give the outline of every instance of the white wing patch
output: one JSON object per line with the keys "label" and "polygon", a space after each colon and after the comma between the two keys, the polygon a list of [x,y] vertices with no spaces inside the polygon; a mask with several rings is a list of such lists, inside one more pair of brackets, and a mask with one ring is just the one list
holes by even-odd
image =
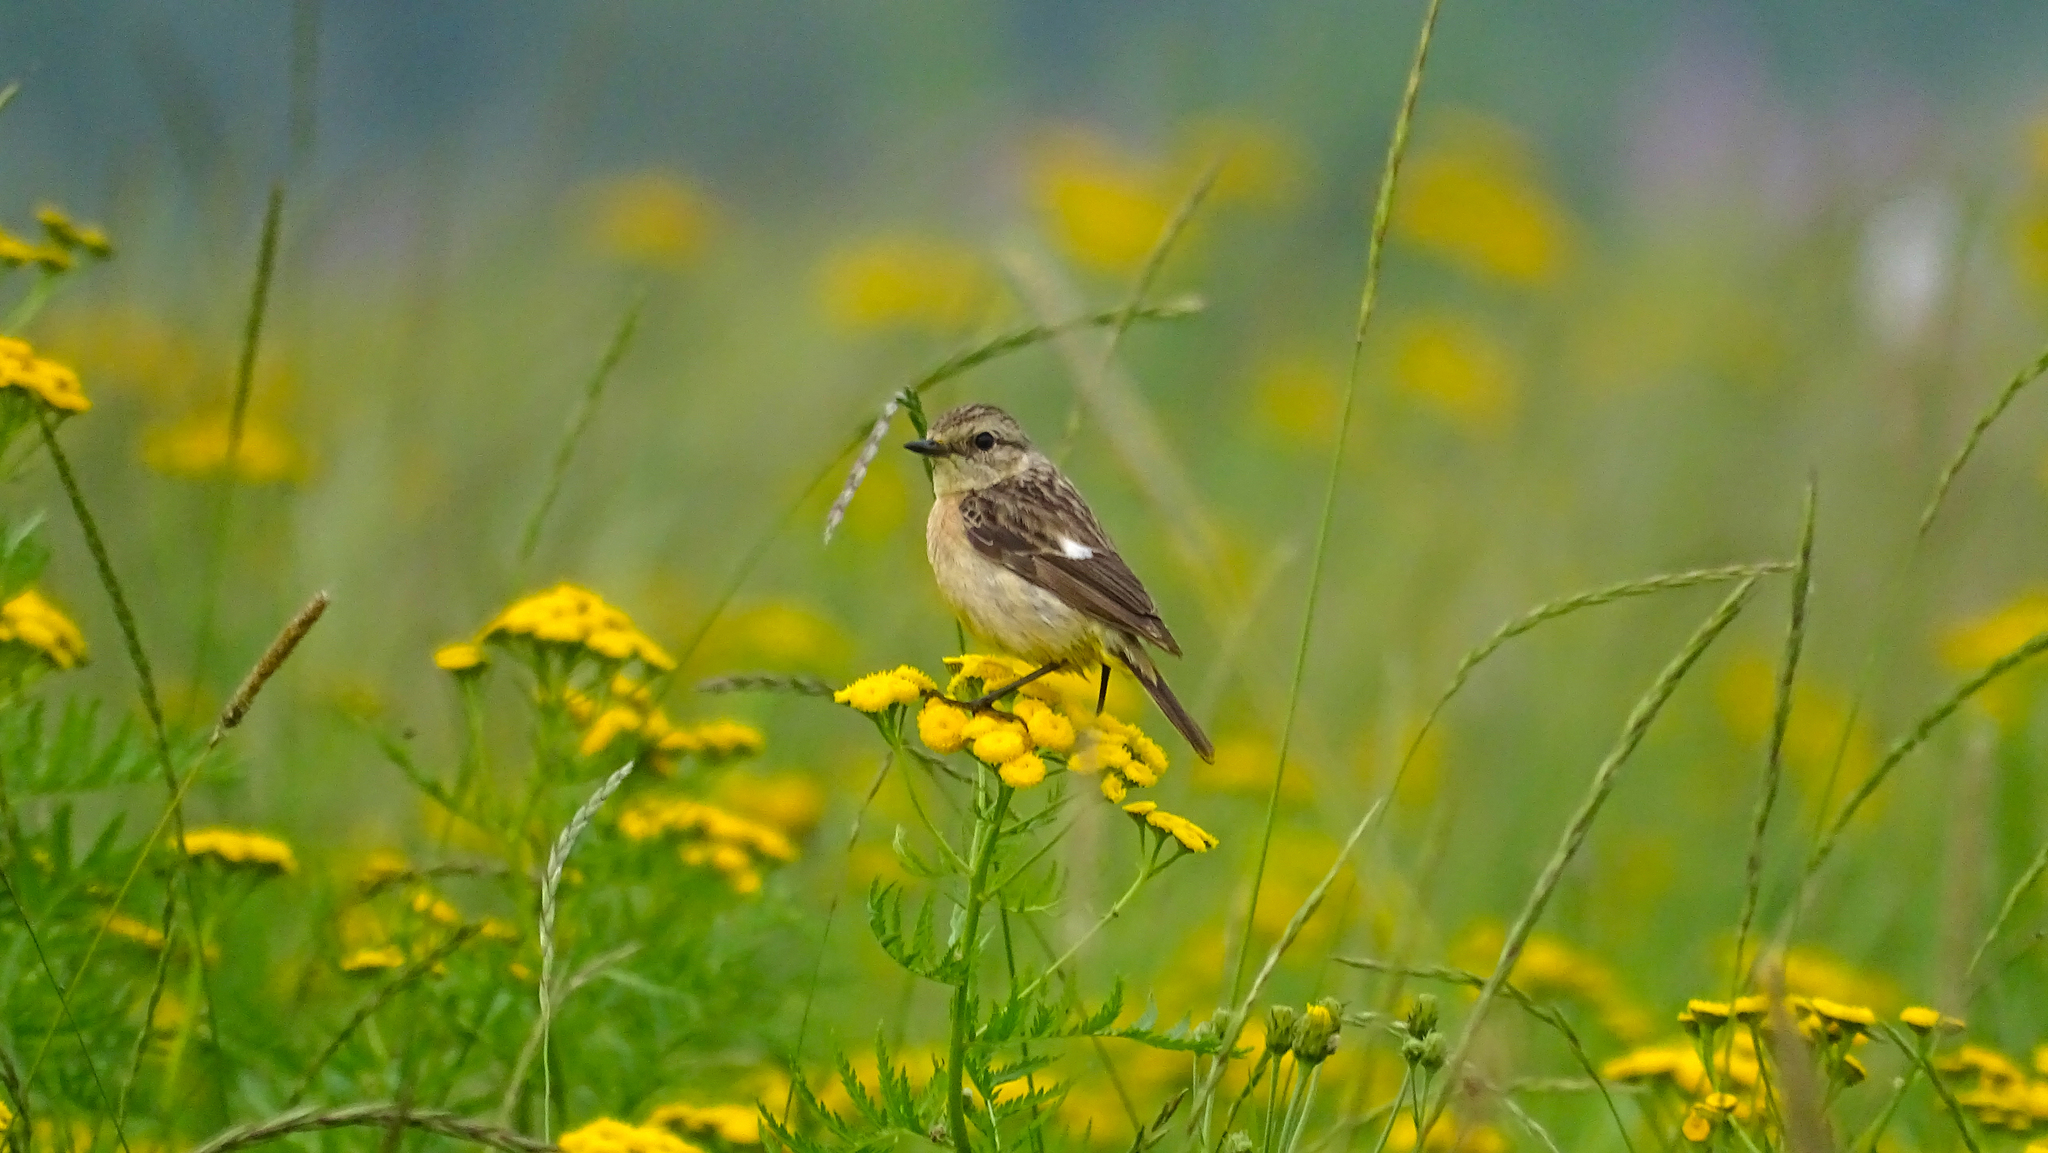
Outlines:
{"label": "white wing patch", "polygon": [[1068,537],[1059,537],[1059,544],[1062,555],[1073,560],[1085,560],[1092,559],[1095,554],[1095,550]]}

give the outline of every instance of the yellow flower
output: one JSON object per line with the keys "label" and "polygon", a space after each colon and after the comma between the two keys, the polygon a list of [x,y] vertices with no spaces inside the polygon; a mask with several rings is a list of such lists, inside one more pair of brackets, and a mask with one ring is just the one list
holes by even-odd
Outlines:
{"label": "yellow flower", "polygon": [[608,1118],[601,1118],[559,1136],[558,1143],[562,1153],[701,1153],[700,1148],[659,1127],[633,1125]]}
{"label": "yellow flower", "polygon": [[31,262],[35,256],[35,247],[0,228],[0,266],[12,268]]}
{"label": "yellow flower", "polygon": [[161,950],[166,942],[163,934],[160,930],[126,914],[117,911],[109,913],[104,922],[106,932],[116,937],[131,941],[153,951]]}
{"label": "yellow flower", "polygon": [[306,454],[282,426],[254,415],[246,417],[231,469],[229,465],[230,413],[218,411],[192,415],[175,423],[150,430],[143,438],[142,459],[149,468],[166,476],[190,480],[209,480],[228,474],[239,484],[256,485],[302,482],[309,468]]}
{"label": "yellow flower", "polygon": [[370,893],[411,874],[411,866],[403,854],[390,850],[378,850],[371,853],[357,875],[357,887],[366,893]]}
{"label": "yellow flower", "polygon": [[715,799],[749,818],[763,822],[789,836],[800,837],[814,829],[824,812],[825,797],[818,785],[809,777],[792,773],[766,775],[728,774],[718,785]]}
{"label": "yellow flower", "polygon": [[700,252],[714,213],[709,200],[698,188],[671,173],[648,171],[605,179],[588,190],[590,205],[587,219],[592,239],[602,252],[620,260],[673,268],[685,265]]}
{"label": "yellow flower", "polygon": [[[1965,620],[1949,628],[1940,639],[1939,652],[1944,662],[1959,673],[1975,673],[2048,631],[2048,589],[2037,588],[2022,594],[2009,603],[1989,613]],[[2009,676],[1989,685],[1973,697],[1974,702],[2002,723],[2015,723],[2019,718],[2030,686]]]}
{"label": "yellow flower", "polygon": [[386,946],[359,948],[343,956],[339,962],[339,967],[344,973],[363,974],[385,971],[402,967],[405,962],[405,954],[395,946]]}
{"label": "yellow flower", "polygon": [[1046,773],[1044,762],[1034,753],[1027,752],[1000,763],[998,771],[1003,782],[1013,788],[1030,788],[1042,783]]}
{"label": "yellow flower", "polygon": [[1442,313],[1412,317],[1399,326],[1394,336],[1394,379],[1399,386],[1471,434],[1490,435],[1501,431],[1513,411],[1517,379],[1510,354],[1492,335],[1468,318]]}
{"label": "yellow flower", "polygon": [[818,274],[818,291],[830,322],[844,330],[863,330],[902,327],[949,331],[970,327],[987,311],[994,285],[979,254],[966,246],[913,236],[879,237],[836,252],[825,261]]}
{"label": "yellow flower", "polygon": [[1123,779],[1114,773],[1104,775],[1100,787],[1102,794],[1110,803],[1122,803],[1127,793],[1127,787]]}
{"label": "yellow flower", "polygon": [[635,659],[653,670],[670,671],[676,666],[673,659],[635,626],[627,614],[605,602],[597,593],[565,582],[552,589],[520,598],[487,624],[478,640],[485,642],[525,639],[540,643],[579,646],[605,660]]}
{"label": "yellow flower", "polygon": [[1031,175],[1034,197],[1059,242],[1076,261],[1092,269],[1109,272],[1129,272],[1140,266],[1160,239],[1175,207],[1161,188],[1162,181],[1151,167],[1118,155],[1105,143],[1082,134],[1070,134],[1055,140],[1040,150]]}
{"label": "yellow flower", "polygon": [[1912,1006],[1901,1011],[1898,1019],[1919,1034],[1925,1035],[1938,1029],[1944,1031],[1955,1031],[1965,1027],[1965,1021],[1947,1016],[1935,1009],[1923,1006]]}
{"label": "yellow flower", "polygon": [[0,387],[19,390],[14,395],[27,394],[62,415],[90,410],[91,403],[84,394],[76,373],[58,362],[38,356],[27,342],[0,336]]}
{"label": "yellow flower", "polygon": [[1219,843],[1215,837],[1185,818],[1159,809],[1153,802],[1136,802],[1122,806],[1124,811],[1151,828],[1171,837],[1187,851],[1199,853],[1208,851]]}
{"label": "yellow flower", "polygon": [[630,840],[643,841],[677,833],[685,839],[678,853],[686,865],[711,868],[719,872],[733,889],[744,894],[758,891],[762,883],[757,867],[763,860],[788,864],[799,857],[795,846],[781,831],[713,806],[685,798],[655,796],[628,807],[617,820],[617,828]]}
{"label": "yellow flower", "polygon": [[469,643],[451,643],[440,647],[433,654],[434,664],[440,669],[458,674],[482,670],[487,662],[487,655],[480,646]]}
{"label": "yellow flower", "polygon": [[68,617],[34,590],[24,590],[0,607],[0,643],[11,642],[27,646],[59,669],[71,669],[86,662],[87,647],[80,631]]}
{"label": "yellow flower", "polygon": [[291,847],[282,840],[258,833],[216,827],[189,831],[183,839],[183,852],[194,860],[212,858],[231,868],[246,867],[264,873],[292,873],[297,871],[297,863]]}
{"label": "yellow flower", "polygon": [[891,670],[869,674],[833,694],[835,702],[849,705],[859,711],[874,714],[900,704],[908,704],[921,698],[925,693],[937,691],[934,682],[919,670],[906,665]]}
{"label": "yellow flower", "polygon": [[967,711],[935,696],[927,700],[918,717],[919,738],[934,753],[947,754],[960,750],[964,742],[963,730],[970,720]]}
{"label": "yellow flower", "polygon": [[1312,447],[1327,445],[1334,436],[1341,416],[1343,379],[1320,358],[1294,354],[1270,361],[1259,369],[1253,384],[1256,411],[1260,421],[1291,442]]}
{"label": "yellow flower", "polygon": [[765,746],[765,739],[759,729],[733,720],[719,720],[694,726],[689,733],[702,753],[716,759],[758,754]]}
{"label": "yellow flower", "polygon": [[757,1145],[761,1143],[759,1110],[753,1105],[725,1104],[700,1107],[681,1103],[658,1106],[649,1116],[647,1125],[665,1127],[689,1137],[713,1136],[729,1145]]}
{"label": "yellow flower", "polygon": [[1724,1002],[1699,999],[1688,1000],[1685,1012],[1704,1029],[1713,1030],[1726,1023],[1732,1014],[1730,1006]]}
{"label": "yellow flower", "polygon": [[1877,1023],[1875,1013],[1868,1006],[1850,1005],[1819,997],[1814,997],[1805,1003],[1815,1016],[1857,1032],[1866,1031]]}
{"label": "yellow flower", "polygon": [[47,203],[38,207],[36,215],[46,234],[54,245],[61,249],[83,248],[94,257],[104,259],[112,255],[112,247],[101,228],[77,224],[59,207]]}
{"label": "yellow flower", "polygon": [[1689,1111],[1682,1125],[1681,1132],[1687,1141],[1697,1144],[1703,1144],[1708,1141],[1719,1117],[1712,1111],[1699,1104],[1695,1104]]}
{"label": "yellow flower", "polygon": [[1532,287],[1554,281],[1568,258],[1568,222],[1561,208],[1530,178],[1516,148],[1496,128],[1484,127],[1473,139],[1411,157],[1403,173],[1404,185],[1393,221],[1394,236],[1423,248],[1477,276]]}
{"label": "yellow flower", "polygon": [[974,739],[971,751],[975,758],[989,765],[1001,765],[1025,755],[1030,747],[1023,727],[1012,723],[1007,723]]}
{"label": "yellow flower", "polygon": [[1016,716],[1025,722],[1032,743],[1037,749],[1064,754],[1074,746],[1076,735],[1072,722],[1041,700],[1023,696],[1017,701],[1014,712]]}
{"label": "yellow flower", "polygon": [[461,924],[463,919],[460,913],[448,902],[430,891],[423,889],[414,893],[409,903],[412,911],[434,922],[444,925],[452,926]]}
{"label": "yellow flower", "polygon": [[1638,1048],[1606,1062],[1601,1069],[1602,1077],[1611,1081],[1630,1082],[1668,1078],[1683,1088],[1704,1081],[1703,1065],[1693,1045],[1673,1043]]}

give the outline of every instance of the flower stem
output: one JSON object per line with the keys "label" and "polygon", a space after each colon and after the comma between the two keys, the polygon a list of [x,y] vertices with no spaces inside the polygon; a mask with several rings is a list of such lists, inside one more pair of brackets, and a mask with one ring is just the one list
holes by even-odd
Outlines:
{"label": "flower stem", "polygon": [[1080,950],[1104,927],[1117,918],[1154,872],[1148,861],[1141,865],[1140,871],[1130,886],[1118,899],[1105,914],[1062,954],[1048,965],[1042,973],[1023,989],[1020,998],[1036,992],[1049,978],[1053,973],[1059,970],[1077,955]]}
{"label": "flower stem", "polygon": [[960,944],[962,955],[960,982],[956,988],[952,1010],[948,1071],[948,1118],[953,1141],[959,1153],[975,1153],[968,1135],[963,1099],[964,1061],[968,1034],[972,1026],[974,974],[977,950],[978,924],[986,886],[1002,822],[1014,792],[1010,786],[1001,783],[988,821],[976,831],[980,834],[974,847]]}

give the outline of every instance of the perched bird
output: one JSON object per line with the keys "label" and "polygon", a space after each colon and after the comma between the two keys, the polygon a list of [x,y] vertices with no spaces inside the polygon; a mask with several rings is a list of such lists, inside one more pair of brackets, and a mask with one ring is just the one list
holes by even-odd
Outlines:
{"label": "perched bird", "polygon": [[970,404],[949,410],[930,425],[927,437],[903,446],[932,460],[935,500],[927,524],[927,554],[942,594],[972,631],[1040,667],[1026,677],[985,694],[982,704],[1062,667],[1084,672],[1100,664],[1105,697],[1113,661],[1134,676],[1202,760],[1213,761],[1213,744],[1171,691],[1144,647],[1147,642],[1177,656],[1182,652],[1140,581],[1128,567],[1080,493],[1051,460],[1033,446],[1016,420],[992,405]]}

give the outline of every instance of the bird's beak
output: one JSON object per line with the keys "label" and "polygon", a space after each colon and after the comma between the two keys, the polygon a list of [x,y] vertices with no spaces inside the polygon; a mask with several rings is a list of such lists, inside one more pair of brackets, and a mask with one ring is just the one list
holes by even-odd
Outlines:
{"label": "bird's beak", "polygon": [[950,450],[944,444],[928,439],[920,439],[905,443],[904,448],[915,453],[929,457],[941,457],[949,454]]}

